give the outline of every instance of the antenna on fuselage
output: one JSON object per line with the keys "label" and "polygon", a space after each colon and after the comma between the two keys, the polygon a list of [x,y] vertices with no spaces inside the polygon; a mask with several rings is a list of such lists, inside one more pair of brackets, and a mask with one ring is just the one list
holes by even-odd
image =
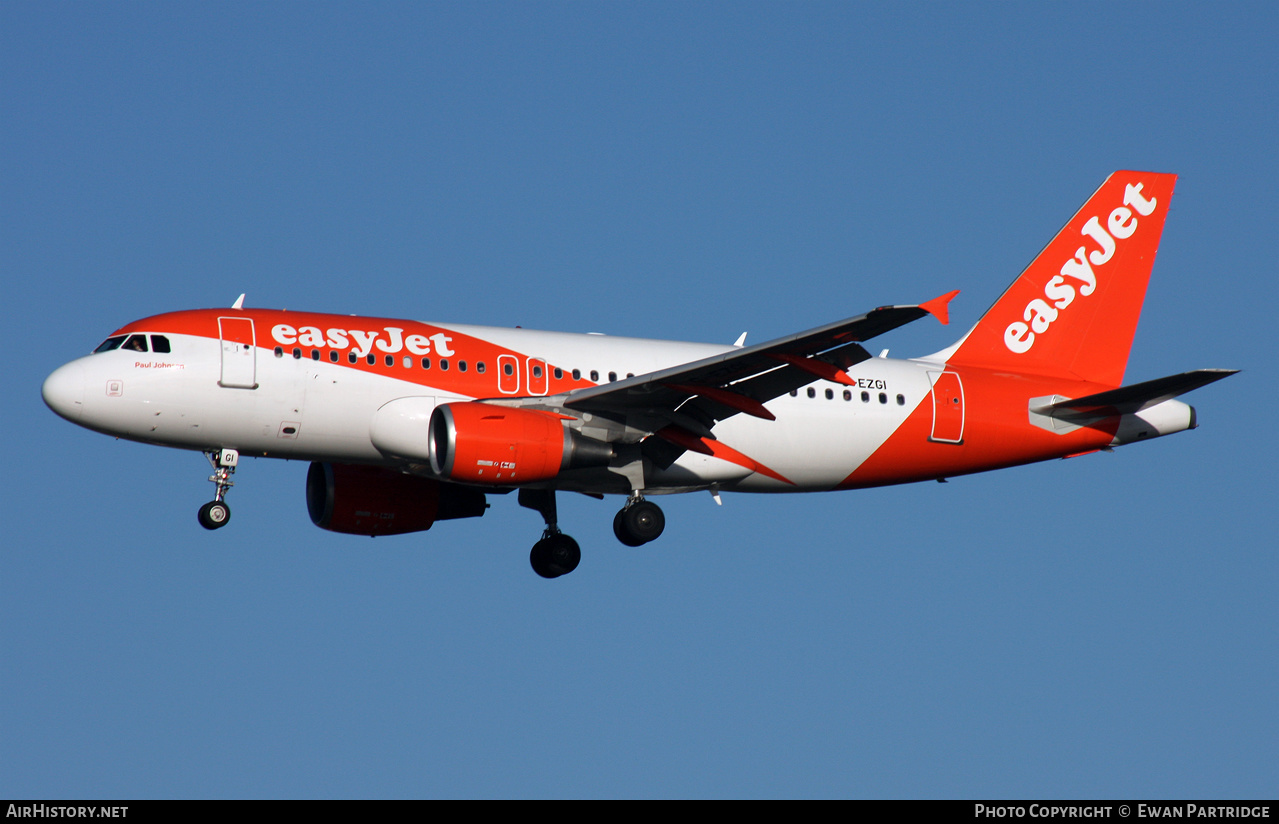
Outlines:
{"label": "antenna on fuselage", "polygon": [[245,297],[245,293],[242,293],[236,300],[233,304],[231,308],[238,310],[243,309],[243,304]]}

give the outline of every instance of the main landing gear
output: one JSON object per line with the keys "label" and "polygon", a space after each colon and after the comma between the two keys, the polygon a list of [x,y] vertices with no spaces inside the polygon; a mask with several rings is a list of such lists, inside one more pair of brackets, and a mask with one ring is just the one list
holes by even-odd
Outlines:
{"label": "main landing gear", "polygon": [[215,483],[215,499],[205,504],[199,509],[198,516],[199,523],[206,529],[213,530],[223,527],[229,522],[231,512],[224,499],[229,488],[235,484],[229,479],[238,464],[238,451],[234,449],[224,449],[205,453],[214,469],[214,474],[209,477],[209,481]]}
{"label": "main landing gear", "polygon": [[614,517],[613,528],[615,535],[622,544],[635,547],[651,542],[662,535],[665,524],[664,514],[657,505],[635,494],[629,499],[627,503]]}
{"label": "main landing gear", "polygon": [[557,511],[554,490],[520,489],[518,499],[520,505],[538,511],[546,522],[546,528],[541,539],[531,548],[530,563],[537,574],[545,578],[555,578],[573,571],[581,561],[580,547],[574,539],[560,531],[557,525]]}
{"label": "main landing gear", "polygon": [[[573,571],[581,561],[581,551],[578,542],[558,529],[555,492],[551,490],[520,489],[518,499],[520,505],[537,511],[542,515],[546,525],[542,538],[531,548],[530,563],[536,573],[545,578],[555,578]],[[614,517],[614,531],[619,541],[628,546],[636,547],[655,540],[664,531],[665,519],[660,507],[634,492],[627,503]]]}

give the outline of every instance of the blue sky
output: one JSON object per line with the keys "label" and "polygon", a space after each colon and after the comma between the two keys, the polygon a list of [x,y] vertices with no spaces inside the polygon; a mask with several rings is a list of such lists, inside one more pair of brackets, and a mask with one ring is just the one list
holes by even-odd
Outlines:
{"label": "blue sky", "polygon": [[[10,343],[2,402],[12,457],[0,482],[7,531],[0,557],[0,797],[1274,797],[1279,786],[1279,614],[1276,607],[1274,365],[1279,34],[1274,5],[1225,3],[15,3],[0,7],[0,258]],[[880,339],[898,357],[932,353],[963,333],[1110,172],[1123,167],[1181,174],[1128,369],[1130,383],[1203,366],[1245,370],[1194,395],[1200,430],[1103,454],[926,485],[806,496],[681,496],[662,500],[669,526],[658,543],[628,550],[610,534],[615,503],[561,495],[561,524],[583,544],[584,562],[570,577],[543,582],[527,566],[541,519],[501,497],[483,519],[442,523],[423,535],[372,540],[327,534],[308,522],[302,463],[247,461],[236,476],[231,526],[206,534],[194,517],[212,490],[202,456],[112,440],[66,424],[40,403],[42,378],[128,321],[171,309],[228,305],[243,291],[251,305],[720,342],[780,336],[889,303],[915,303],[959,287],[950,327],[921,321]]]}

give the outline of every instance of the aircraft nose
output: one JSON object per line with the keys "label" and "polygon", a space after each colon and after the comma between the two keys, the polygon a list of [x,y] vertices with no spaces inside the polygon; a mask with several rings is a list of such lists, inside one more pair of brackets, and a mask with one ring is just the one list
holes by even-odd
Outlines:
{"label": "aircraft nose", "polygon": [[74,361],[57,369],[47,377],[42,387],[42,397],[47,406],[56,413],[69,421],[76,422],[80,418],[83,408],[85,375],[83,363]]}

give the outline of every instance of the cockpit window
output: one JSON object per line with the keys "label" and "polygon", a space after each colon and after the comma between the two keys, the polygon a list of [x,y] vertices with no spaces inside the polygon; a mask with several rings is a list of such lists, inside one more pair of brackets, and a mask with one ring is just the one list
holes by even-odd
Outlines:
{"label": "cockpit window", "polygon": [[[123,335],[110,337],[104,341],[95,349],[93,353],[100,353],[120,349],[139,352],[148,352],[147,335],[141,334]],[[150,338],[150,351],[167,354],[171,352],[171,345],[169,340],[166,336],[152,334]]]}
{"label": "cockpit window", "polygon": [[107,339],[98,346],[93,353],[100,353],[110,351],[120,347],[126,336],[114,336]]}

